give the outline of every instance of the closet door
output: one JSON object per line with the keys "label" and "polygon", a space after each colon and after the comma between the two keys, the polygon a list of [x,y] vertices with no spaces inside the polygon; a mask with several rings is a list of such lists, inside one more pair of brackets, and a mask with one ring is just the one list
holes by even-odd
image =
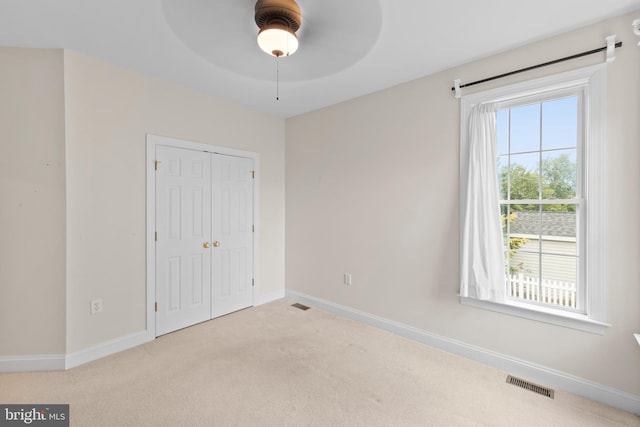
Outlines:
{"label": "closet door", "polygon": [[163,146],[156,146],[157,167],[156,181],[156,337],[212,318],[211,317],[211,153]]}
{"label": "closet door", "polygon": [[253,305],[253,180],[252,176],[253,166],[253,159],[218,154],[214,154],[212,180],[213,184],[212,217],[212,237],[213,241],[212,254],[212,317],[218,317]]}

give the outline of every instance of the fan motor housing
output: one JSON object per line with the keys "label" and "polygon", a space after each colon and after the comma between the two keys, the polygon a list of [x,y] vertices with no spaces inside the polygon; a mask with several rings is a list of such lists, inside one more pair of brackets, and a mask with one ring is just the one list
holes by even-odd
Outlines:
{"label": "fan motor housing", "polygon": [[255,6],[255,21],[258,27],[262,29],[267,26],[275,25],[282,26],[289,29],[294,32],[300,28],[301,22],[301,15],[300,8],[294,0],[258,0]]}

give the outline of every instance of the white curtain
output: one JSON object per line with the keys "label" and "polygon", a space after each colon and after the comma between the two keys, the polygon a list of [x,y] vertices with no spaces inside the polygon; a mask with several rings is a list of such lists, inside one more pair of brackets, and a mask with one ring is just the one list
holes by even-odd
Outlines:
{"label": "white curtain", "polygon": [[496,145],[496,104],[481,104],[473,107],[469,118],[468,175],[466,196],[463,202],[462,250],[461,263],[461,296],[501,302],[505,299],[505,264],[498,189]]}

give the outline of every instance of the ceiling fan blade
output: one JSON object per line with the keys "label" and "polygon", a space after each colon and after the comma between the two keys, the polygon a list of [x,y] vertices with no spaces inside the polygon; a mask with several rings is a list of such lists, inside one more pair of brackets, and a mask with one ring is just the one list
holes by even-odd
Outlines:
{"label": "ceiling fan blade", "polygon": [[163,0],[162,5],[166,21],[178,36],[192,49],[198,53],[209,52],[214,53],[219,49],[236,49],[250,47],[257,33],[257,28],[253,20],[253,8],[250,2],[246,1],[200,0]]}
{"label": "ceiling fan blade", "polygon": [[[381,9],[378,0],[298,0],[302,15],[302,26],[297,33],[300,43],[300,49],[290,57],[280,59],[282,81],[309,80],[336,73],[349,67],[364,57],[375,44],[381,29]],[[179,39],[194,52],[213,64],[245,76],[260,79],[273,79],[275,72],[275,60],[258,48],[256,40],[258,29],[254,19],[254,0],[161,0],[166,21]]]}

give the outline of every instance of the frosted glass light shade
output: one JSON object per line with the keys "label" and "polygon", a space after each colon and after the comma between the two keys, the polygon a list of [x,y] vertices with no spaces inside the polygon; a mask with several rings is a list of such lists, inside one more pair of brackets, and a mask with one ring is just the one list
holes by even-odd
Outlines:
{"label": "frosted glass light shade", "polygon": [[267,53],[274,56],[289,56],[296,52],[298,48],[298,41],[295,33],[278,27],[265,27],[259,32],[257,40],[260,48]]}

